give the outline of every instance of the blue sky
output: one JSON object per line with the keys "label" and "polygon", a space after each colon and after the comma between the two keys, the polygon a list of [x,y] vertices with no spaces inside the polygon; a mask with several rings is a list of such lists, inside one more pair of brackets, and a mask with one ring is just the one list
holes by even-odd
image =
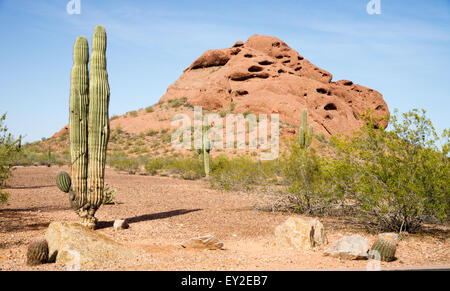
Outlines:
{"label": "blue sky", "polygon": [[253,33],[279,37],[313,63],[334,74],[333,80],[346,79],[377,90],[382,93],[391,111],[397,107],[401,113],[413,108],[425,108],[439,132],[450,125],[450,76],[450,1],[380,0],[382,15],[369,15],[366,10],[367,0],[284,0],[170,1],[81,0],[81,14],[69,15],[66,11],[67,0],[0,0],[0,113],[8,112],[7,125],[14,134],[25,134],[27,142],[50,136],[68,123],[68,106],[73,42],[79,34],[91,39],[95,25],[104,24],[108,34],[108,69],[111,91],[110,116],[155,104],[168,88],[196,58],[209,49],[230,47],[238,40],[247,40]]}

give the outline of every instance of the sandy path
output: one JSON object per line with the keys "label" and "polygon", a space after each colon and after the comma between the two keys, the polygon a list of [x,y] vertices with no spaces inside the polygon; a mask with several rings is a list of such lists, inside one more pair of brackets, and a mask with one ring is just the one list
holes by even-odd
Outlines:
{"label": "sandy path", "polygon": [[[93,269],[166,270],[307,270],[330,269],[366,269],[367,261],[346,261],[322,256],[323,249],[305,252],[279,248],[274,244],[274,228],[286,220],[287,214],[276,214],[254,210],[254,206],[259,197],[251,194],[217,191],[209,189],[205,181],[188,181],[172,178],[125,175],[108,169],[106,180],[110,185],[118,190],[117,205],[102,206],[97,215],[101,222],[99,231],[124,244],[145,250],[146,257],[127,266],[98,266]],[[0,209],[0,269],[7,270],[65,270],[65,265],[49,264],[32,268],[25,266],[25,256],[28,243],[36,236],[43,235],[50,221],[76,221],[77,217],[69,207],[67,195],[60,192],[55,185],[55,177],[58,171],[66,168],[29,167],[16,169],[11,184],[9,203]],[[433,235],[410,235],[404,240],[400,242],[397,253],[398,260],[391,263],[381,263],[381,268],[450,267],[450,258],[449,227],[441,227],[441,231]],[[371,244],[376,235],[367,234],[359,228],[342,220],[322,219],[327,231],[328,238],[331,243],[343,236],[358,233],[368,238]],[[225,243],[225,251],[194,251],[181,248],[180,243],[190,238],[212,233]],[[127,230],[116,232],[112,229],[113,220],[127,218],[131,226]]]}

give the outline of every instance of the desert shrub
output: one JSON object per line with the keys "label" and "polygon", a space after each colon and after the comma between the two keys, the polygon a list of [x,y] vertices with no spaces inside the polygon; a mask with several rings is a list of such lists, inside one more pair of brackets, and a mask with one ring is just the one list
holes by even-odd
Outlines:
{"label": "desert shrub", "polygon": [[405,230],[411,232],[416,231],[427,217],[437,218],[441,220],[445,219],[449,209],[450,181],[448,177],[449,169],[448,142],[440,149],[436,146],[439,139],[431,122],[425,115],[425,111],[415,109],[403,115],[400,121],[395,113],[390,120],[391,130],[378,129],[370,115],[365,117],[366,123],[352,138],[332,138],[331,145],[336,154],[333,166],[336,174],[330,181],[337,191],[351,200],[356,201],[355,205],[363,217],[370,223],[383,230],[400,231]]}
{"label": "desert shrub", "polygon": [[107,163],[112,167],[120,171],[124,171],[130,174],[135,174],[139,170],[140,166],[138,159],[133,157],[129,157],[123,152],[116,152],[107,156]]}
{"label": "desert shrub", "polygon": [[151,113],[155,111],[154,110],[153,106],[148,106],[150,107],[146,107],[145,110],[147,113]]}
{"label": "desert shrub", "polygon": [[257,162],[246,156],[239,156],[231,159],[224,155],[221,155],[211,160],[211,176],[210,183],[213,188],[226,190],[228,191],[235,190],[250,191],[254,186],[263,184],[265,175],[260,166],[259,167]]}
{"label": "desert shrub", "polygon": [[187,102],[187,97],[181,97],[183,98],[174,99],[170,99],[167,101],[168,103],[169,108],[177,108],[181,106],[186,105],[189,107],[191,107],[190,103]]}
{"label": "desert shrub", "polygon": [[297,212],[311,214],[323,213],[327,210],[336,202],[336,198],[333,194],[331,185],[327,183],[329,173],[327,170],[327,159],[322,157],[311,147],[305,148],[300,146],[297,142],[293,141],[290,145],[288,155],[284,157],[282,164],[284,182],[288,185],[286,190],[290,199],[296,206]]}
{"label": "desert shrub", "polygon": [[137,117],[138,116],[138,112],[134,110],[127,113],[127,114],[131,116],[132,117]]}
{"label": "desert shrub", "polygon": [[154,136],[158,134],[158,131],[153,129],[149,129],[146,133],[147,136]]}
{"label": "desert shrub", "polygon": [[163,158],[155,158],[148,161],[147,161],[144,167],[147,174],[154,175],[156,175],[159,169],[160,170],[166,168],[168,164],[167,160]]}
{"label": "desert shrub", "polygon": [[218,113],[221,118],[227,117],[226,116],[228,113],[228,111],[226,110],[220,110]]}
{"label": "desert shrub", "polygon": [[16,162],[16,160],[19,156],[21,149],[21,138],[16,139],[9,133],[7,128],[5,124],[6,117],[6,113],[0,117],[0,204],[6,202],[9,194],[2,190],[5,188],[7,180],[10,178],[12,172],[12,168]]}
{"label": "desert shrub", "polygon": [[197,159],[190,157],[179,157],[177,158],[173,158],[168,165],[168,169],[175,173],[181,175],[182,179],[193,180],[200,179],[203,174],[203,162]]}

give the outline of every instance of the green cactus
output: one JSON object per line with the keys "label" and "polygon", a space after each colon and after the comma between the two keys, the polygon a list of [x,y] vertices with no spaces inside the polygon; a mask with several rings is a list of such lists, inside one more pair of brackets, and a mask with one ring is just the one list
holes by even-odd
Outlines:
{"label": "green cactus", "polygon": [[209,177],[210,171],[210,152],[212,148],[212,143],[210,139],[206,133],[206,131],[205,131],[202,138],[203,158],[205,174],[206,177]]}
{"label": "green cactus", "polygon": [[102,26],[96,26],[93,37],[92,48],[92,53],[90,62],[89,105],[88,132],[88,179],[87,183],[88,187],[88,198],[89,206],[87,218],[87,224],[95,226],[96,222],[94,215],[97,210],[103,202],[104,177],[107,147],[110,131],[108,107],[109,107],[110,90],[108,82],[108,75],[106,69],[106,44],[107,40],[105,28]]}
{"label": "green cactus", "polygon": [[72,175],[72,188],[69,192],[69,199],[72,207],[82,220],[82,224],[91,228],[95,228],[96,222],[95,213],[103,202],[104,182],[104,176],[107,144],[109,139],[109,121],[108,110],[110,93],[106,68],[106,32],[103,26],[96,26],[93,37],[92,48],[92,53],[90,61],[90,75],[88,69],[89,51],[87,39],[79,36],[74,47],[74,64],[71,77],[70,116],[70,132]]}
{"label": "green cactus", "polygon": [[376,240],[371,249],[369,253],[370,258],[375,259],[382,260],[380,261],[390,262],[394,260],[395,259],[395,255],[397,243],[394,239],[390,239],[385,237],[381,237]]}
{"label": "green cactus", "polygon": [[71,189],[71,179],[69,174],[65,172],[59,172],[57,176],[56,181],[58,188],[63,192],[68,194]]}
{"label": "green cactus", "polygon": [[40,237],[35,239],[34,239],[29,246],[27,252],[27,265],[32,266],[38,265],[40,264],[44,264],[48,262],[49,250],[47,241],[44,238]]}
{"label": "green cactus", "polygon": [[312,141],[313,131],[313,127],[310,125],[307,131],[307,111],[305,108],[302,113],[302,123],[299,129],[299,143],[301,147],[305,149],[309,147]]}
{"label": "green cactus", "polygon": [[76,199],[79,203],[76,211],[80,217],[86,217],[86,213],[84,209],[87,204],[87,178],[88,156],[88,129],[89,83],[89,73],[88,69],[89,51],[88,42],[85,37],[79,36],[76,41],[74,47],[73,59],[74,63],[72,70],[71,77],[70,108],[70,138],[71,160],[72,184],[72,189],[75,194]]}

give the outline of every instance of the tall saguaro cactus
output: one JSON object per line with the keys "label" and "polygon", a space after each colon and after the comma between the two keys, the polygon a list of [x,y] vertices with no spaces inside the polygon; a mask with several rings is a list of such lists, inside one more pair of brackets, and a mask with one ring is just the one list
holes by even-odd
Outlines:
{"label": "tall saguaro cactus", "polygon": [[89,73],[88,69],[89,53],[88,41],[85,37],[79,36],[76,41],[74,47],[73,59],[74,63],[71,74],[70,110],[70,139],[72,174],[72,189],[76,196],[76,200],[77,214],[83,218],[87,216],[83,209],[87,202],[87,194],[88,144],[88,121],[89,99]]}
{"label": "tall saguaro cactus", "polygon": [[299,129],[299,143],[301,147],[305,149],[309,147],[312,141],[313,129],[314,128],[310,125],[307,131],[307,111],[305,108],[302,112],[302,123]]}
{"label": "tall saguaro cactus", "polygon": [[89,97],[90,99],[88,128],[89,132],[88,137],[88,156],[89,160],[88,167],[88,199],[90,206],[88,213],[88,223],[95,223],[95,213],[102,203],[104,184],[104,177],[106,158],[107,145],[109,138],[109,123],[108,112],[110,92],[108,81],[108,75],[106,69],[106,32],[104,26],[97,26],[93,35],[92,50],[90,65]]}
{"label": "tall saguaro cactus", "polygon": [[95,213],[102,203],[103,199],[105,166],[107,145],[109,138],[109,123],[108,110],[110,93],[106,68],[106,33],[104,27],[97,26],[94,33],[92,47],[92,53],[90,63],[90,76],[88,68],[89,51],[87,38],[78,37],[74,47],[74,64],[71,76],[70,113],[70,133],[72,176],[72,188],[69,192],[72,207],[82,220],[82,224],[91,228],[95,228],[96,222]]}

